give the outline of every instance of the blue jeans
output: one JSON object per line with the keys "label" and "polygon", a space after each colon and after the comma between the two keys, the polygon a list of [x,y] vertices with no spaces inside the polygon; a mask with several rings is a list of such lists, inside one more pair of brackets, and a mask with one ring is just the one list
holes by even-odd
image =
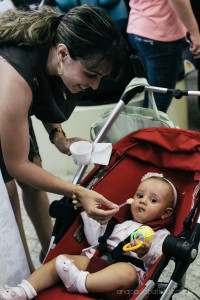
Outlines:
{"label": "blue jeans", "polygon": [[[146,71],[147,79],[148,83],[152,86],[174,89],[176,85],[178,78],[179,72],[181,68],[182,62],[182,53],[183,43],[184,39],[182,39],[170,42],[162,42],[153,40],[146,38],[133,34],[128,34],[129,40],[132,47],[136,52],[138,56],[142,62]],[[159,110],[166,112],[172,100],[173,96],[169,94],[154,93],[156,103]],[[148,108],[148,98],[146,92],[145,97],[144,106]]]}

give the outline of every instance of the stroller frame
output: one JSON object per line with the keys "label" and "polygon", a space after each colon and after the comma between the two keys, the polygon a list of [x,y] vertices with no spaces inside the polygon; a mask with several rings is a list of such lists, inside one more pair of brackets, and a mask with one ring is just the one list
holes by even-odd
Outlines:
{"label": "stroller frame", "polygon": [[[172,275],[170,281],[167,286],[160,299],[163,300],[169,300],[175,292],[181,280],[185,274],[190,264],[195,260],[198,253],[198,245],[200,241],[200,216],[198,216],[197,210],[200,206],[200,183],[198,183],[193,194],[193,200],[196,199],[197,203],[191,210],[188,217],[184,221],[184,230],[177,236],[169,235],[165,240],[163,244],[163,255],[150,279],[145,283],[145,287],[135,299],[140,300],[144,299],[155,287],[162,272],[165,268],[170,260],[174,260],[176,264]],[[94,143],[101,142],[124,106],[138,93],[144,92],[144,90],[156,92],[172,94],[176,99],[180,99],[183,96],[200,96],[200,92],[196,91],[190,91],[175,89],[173,90],[159,87],[149,86],[139,86],[131,90],[126,91],[122,94],[121,98],[111,113],[108,119],[96,136]],[[131,61],[137,78],[145,78],[145,72],[142,64],[136,55],[131,55]],[[81,166],[76,173],[72,183],[76,184],[80,183],[86,171],[87,166]],[[55,241],[56,239],[53,233],[49,249],[53,249],[56,245]],[[191,226],[195,218],[197,221],[191,232]],[[190,237],[186,236],[190,228]],[[173,249],[173,254],[171,250],[171,249]]]}

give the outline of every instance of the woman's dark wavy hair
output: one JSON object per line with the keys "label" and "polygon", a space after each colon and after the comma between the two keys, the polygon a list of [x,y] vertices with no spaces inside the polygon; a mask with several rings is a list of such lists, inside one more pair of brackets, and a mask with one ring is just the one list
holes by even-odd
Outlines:
{"label": "woman's dark wavy hair", "polygon": [[0,15],[0,45],[4,45],[8,44],[20,46],[43,47],[48,47],[55,46],[61,43],[65,44],[68,48],[70,56],[74,60],[81,60],[84,66],[89,70],[93,70],[99,67],[102,63],[107,64],[112,68],[111,77],[118,77],[124,64],[125,58],[125,52],[124,45],[119,28],[111,18],[99,8],[86,5],[71,8],[66,14],[61,16],[51,7],[45,6],[37,10],[30,11],[12,10],[6,12]]}

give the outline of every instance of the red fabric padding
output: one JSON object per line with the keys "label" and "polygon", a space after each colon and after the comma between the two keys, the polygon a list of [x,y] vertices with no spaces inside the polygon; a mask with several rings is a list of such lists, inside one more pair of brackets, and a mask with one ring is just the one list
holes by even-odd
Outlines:
{"label": "red fabric padding", "polygon": [[56,246],[52,251],[51,249],[45,261],[46,262],[47,262],[61,254],[71,254],[71,255],[75,254],[79,254],[83,248],[88,247],[88,244],[86,240],[84,238],[80,243],[75,240],[74,235],[79,228],[82,224],[82,219],[80,215],[79,215],[77,219],[75,221],[73,225],[74,226],[71,226],[67,233]]}
{"label": "red fabric padding", "polygon": [[200,133],[194,132],[187,130],[171,128],[149,128],[145,129],[139,130],[128,135],[113,146],[113,155],[109,167],[113,164],[116,159],[124,154],[128,155],[131,157],[140,159],[142,161],[153,163],[155,166],[173,169],[190,170],[200,172],[200,163],[199,159],[200,153]]}
{"label": "red fabric padding", "polygon": [[[178,188],[180,195],[175,212],[175,223],[169,228],[172,234],[178,234],[183,228],[183,220],[187,217],[191,207],[192,199],[192,195],[196,184],[195,180],[200,180],[200,134],[187,130],[171,128],[149,128],[137,131],[130,134],[114,145],[110,164],[105,168],[109,171],[122,155],[126,156],[96,185],[95,190],[103,195],[107,198],[115,203],[120,204],[124,202],[133,195],[143,175],[149,171],[162,173],[171,178]],[[74,239],[73,234],[81,224],[81,217],[79,216],[69,230],[58,244],[48,255],[46,262],[60,254],[66,253],[69,254],[80,254],[82,248],[89,246],[85,239],[79,243]],[[38,300],[64,300],[77,299],[77,300],[92,299],[85,295],[71,294],[66,292],[62,285],[58,285],[39,294],[36,298]],[[131,218],[129,206],[127,205],[121,209],[116,216],[120,222]],[[153,271],[154,266],[149,273],[147,280]],[[93,171],[86,177],[89,178]]]}
{"label": "red fabric padding", "polygon": [[56,285],[51,288],[39,293],[39,295],[35,298],[34,299],[56,300],[86,300],[90,299],[91,300],[95,298],[89,298],[88,295],[84,295],[77,293],[67,293],[65,288],[64,285],[60,284]]}
{"label": "red fabric padding", "polygon": [[89,266],[88,264],[87,270],[89,273],[93,273],[101,270],[109,266],[110,264],[109,262],[99,257],[95,256],[93,256],[90,261]]}

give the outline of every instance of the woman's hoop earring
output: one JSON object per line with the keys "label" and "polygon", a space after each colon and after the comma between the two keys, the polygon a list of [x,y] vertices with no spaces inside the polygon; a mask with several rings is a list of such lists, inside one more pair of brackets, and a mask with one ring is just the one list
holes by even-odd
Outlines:
{"label": "woman's hoop earring", "polygon": [[59,60],[57,69],[58,75],[63,75],[63,64],[61,60],[60,62]]}

